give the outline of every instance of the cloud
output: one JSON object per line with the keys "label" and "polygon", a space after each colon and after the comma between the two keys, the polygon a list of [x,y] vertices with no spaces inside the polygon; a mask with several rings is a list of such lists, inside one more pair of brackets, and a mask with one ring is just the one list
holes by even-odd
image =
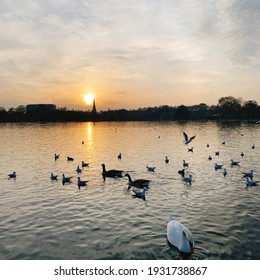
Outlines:
{"label": "cloud", "polygon": [[[117,0],[95,1],[86,0],[34,1],[2,0],[0,4],[0,56],[1,86],[4,86],[4,95],[11,91],[20,98],[22,92],[28,96],[38,94],[39,99],[43,99],[54,92],[59,96],[82,90],[87,86],[99,88],[100,92],[122,92],[121,88],[127,90],[124,96],[130,96],[129,100],[141,95],[145,98],[149,96],[160,97],[161,91],[166,93],[171,103],[171,92],[188,92],[199,95],[203,92],[212,94],[225,88],[223,81],[232,81],[232,91],[237,87],[236,76],[238,70],[251,72],[250,83],[257,74],[252,70],[259,65],[260,49],[260,30],[256,27],[260,26],[260,4],[258,0],[245,1],[241,0],[202,0],[196,1],[166,0],[162,1],[152,0],[129,0],[123,1]],[[258,78],[252,82],[257,86]],[[222,82],[223,88],[219,87]]]}

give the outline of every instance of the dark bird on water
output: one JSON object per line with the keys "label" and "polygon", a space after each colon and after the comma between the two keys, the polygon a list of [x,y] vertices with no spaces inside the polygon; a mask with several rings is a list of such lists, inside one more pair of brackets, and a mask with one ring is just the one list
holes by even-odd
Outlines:
{"label": "dark bird on water", "polygon": [[123,177],[123,171],[121,170],[112,169],[110,170],[106,170],[105,164],[100,165],[102,166],[102,174],[104,181],[106,178],[107,177],[116,178]]}
{"label": "dark bird on water", "polygon": [[128,177],[128,182],[129,186],[128,188],[129,190],[132,186],[135,187],[139,188],[148,187],[148,186],[150,182],[150,180],[144,179],[137,179],[133,181],[129,173],[126,173],[125,176]]}

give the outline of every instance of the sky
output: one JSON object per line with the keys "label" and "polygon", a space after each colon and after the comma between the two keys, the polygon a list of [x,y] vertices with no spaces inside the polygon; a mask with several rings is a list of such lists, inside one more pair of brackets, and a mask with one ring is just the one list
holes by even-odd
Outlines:
{"label": "sky", "polygon": [[225,96],[233,96],[244,101],[255,100],[260,104],[260,0],[254,0],[138,0],[5,0],[0,0],[0,107],[8,108],[22,105],[44,103],[54,103],[59,107],[66,107],[70,109],[89,110],[91,105],[84,104],[83,96],[90,91],[95,95],[97,110],[118,109],[134,109],[164,105],[175,106],[184,105],[188,106],[201,103],[217,105],[219,98]]}

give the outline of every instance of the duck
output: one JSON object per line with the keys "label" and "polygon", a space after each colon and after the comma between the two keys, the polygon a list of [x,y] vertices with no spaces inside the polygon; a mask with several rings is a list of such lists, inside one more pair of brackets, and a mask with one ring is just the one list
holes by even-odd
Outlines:
{"label": "duck", "polygon": [[246,177],[246,183],[245,181],[247,187],[248,186],[258,186],[259,181],[255,181],[249,180],[249,177]]}
{"label": "duck", "polygon": [[215,170],[222,169],[223,164],[221,164],[215,163],[215,167],[214,165]]}
{"label": "duck", "polygon": [[62,175],[62,184],[64,185],[66,183],[71,183],[71,180],[72,176],[70,176],[66,177],[63,173]]}
{"label": "duck", "polygon": [[107,171],[105,167],[105,166],[104,162],[101,166],[102,166],[102,174],[104,181],[106,178],[107,177],[116,178],[123,177],[123,172],[122,170],[118,170],[114,169],[110,170]]}
{"label": "duck", "polygon": [[165,158],[165,163],[169,163],[169,160],[167,156]]}
{"label": "duck", "polygon": [[138,179],[133,181],[129,173],[126,173],[125,176],[128,177],[128,185],[129,185],[128,189],[129,189],[133,186],[134,187],[141,188],[148,187],[148,186],[150,182],[150,180],[144,179]]}
{"label": "duck", "polygon": [[196,135],[193,136],[189,138],[187,134],[184,132],[183,131],[184,139],[184,144],[188,145],[196,136]]}
{"label": "duck", "polygon": [[237,161],[233,161],[235,160],[231,159],[231,167],[235,166],[239,166],[239,162]]}
{"label": "duck", "polygon": [[80,165],[78,165],[76,170],[74,170],[78,173],[81,173],[82,171],[82,169],[78,166]]}
{"label": "duck", "polygon": [[255,144],[253,144],[252,147],[252,149],[255,149]]}
{"label": "duck", "polygon": [[143,190],[132,189],[133,193],[134,193],[133,196],[141,198],[145,198],[145,195],[147,191],[147,187],[144,187]]}
{"label": "duck", "polygon": [[191,174],[188,176],[183,178],[183,181],[189,183],[191,186],[192,180],[192,175]]}
{"label": "duck", "polygon": [[167,229],[167,238],[169,243],[173,246],[177,248],[180,252],[190,254],[190,253],[194,253],[194,246],[195,246],[193,238],[192,233],[189,229],[180,222],[175,219],[171,216],[168,218]]}
{"label": "duck", "polygon": [[189,167],[189,163],[184,160],[183,161],[183,167]]}
{"label": "duck", "polygon": [[57,180],[58,175],[54,175],[52,172],[50,177],[52,181],[53,180]]}
{"label": "duck", "polygon": [[224,142],[223,140],[222,145],[225,145],[225,141]]}
{"label": "duck", "polygon": [[74,158],[67,156],[67,160],[70,161],[74,161]]}
{"label": "duck", "polygon": [[81,167],[88,167],[89,165],[89,163],[85,163],[83,160],[81,165],[83,166]]}
{"label": "duck", "polygon": [[223,176],[226,177],[227,175],[227,169],[225,167],[223,171]]}
{"label": "duck", "polygon": [[219,156],[219,151],[216,151],[215,154],[217,156]]}
{"label": "duck", "polygon": [[247,177],[251,178],[252,181],[253,177],[253,170],[249,171],[251,172],[243,172],[243,174],[242,178],[247,178]]}
{"label": "duck", "polygon": [[58,158],[59,160],[59,155],[55,153],[54,156],[55,162]]}
{"label": "duck", "polygon": [[146,166],[147,170],[151,172],[155,172],[155,168],[157,167],[152,167]]}
{"label": "duck", "polygon": [[12,178],[16,178],[16,172],[14,171],[13,173],[9,174],[8,175],[9,179]]}
{"label": "duck", "polygon": [[77,184],[79,188],[82,186],[86,186],[86,185],[88,181],[89,180],[81,180],[79,176],[77,179]]}
{"label": "duck", "polygon": [[207,143],[206,147],[209,148],[210,145]]}
{"label": "duck", "polygon": [[244,153],[242,151],[240,155],[242,156],[240,157],[244,157]]}
{"label": "duck", "polygon": [[179,170],[178,173],[179,174],[183,177],[185,176],[185,169],[181,169],[183,170]]}

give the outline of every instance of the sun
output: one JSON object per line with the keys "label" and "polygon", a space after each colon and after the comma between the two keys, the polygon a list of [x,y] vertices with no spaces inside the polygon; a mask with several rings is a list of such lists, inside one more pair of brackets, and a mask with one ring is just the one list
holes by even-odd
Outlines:
{"label": "sun", "polygon": [[87,105],[91,105],[93,102],[94,98],[94,94],[92,93],[88,93],[84,95],[84,100]]}

